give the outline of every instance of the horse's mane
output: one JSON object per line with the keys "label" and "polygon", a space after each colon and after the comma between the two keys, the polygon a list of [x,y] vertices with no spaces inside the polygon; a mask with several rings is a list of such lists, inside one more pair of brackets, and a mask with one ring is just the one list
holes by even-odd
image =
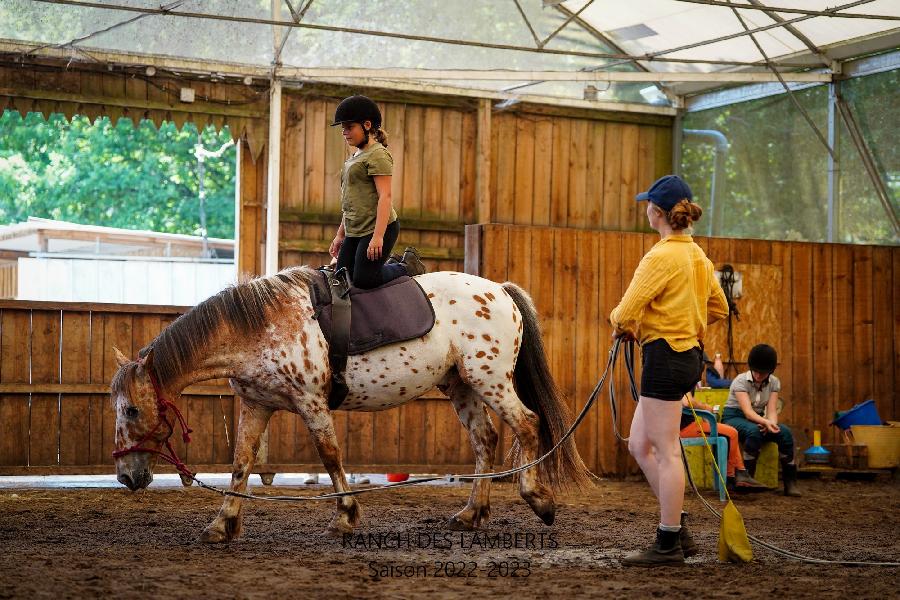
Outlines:
{"label": "horse's mane", "polygon": [[185,369],[194,363],[216,330],[226,327],[239,334],[246,335],[258,332],[265,326],[269,309],[279,306],[287,294],[300,286],[307,287],[315,273],[313,269],[304,266],[286,269],[272,276],[241,280],[202,302],[181,316],[165,329],[146,347],[140,351],[139,356],[144,357],[153,349],[152,365],[159,382],[169,381],[182,375]]}

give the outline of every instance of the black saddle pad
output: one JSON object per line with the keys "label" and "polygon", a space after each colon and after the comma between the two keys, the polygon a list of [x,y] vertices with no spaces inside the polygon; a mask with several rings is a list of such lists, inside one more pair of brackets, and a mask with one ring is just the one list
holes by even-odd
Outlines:
{"label": "black saddle pad", "polygon": [[[377,288],[369,289],[350,288],[351,308],[351,322],[348,355],[361,354],[382,346],[405,341],[423,336],[433,328],[435,321],[435,314],[430,301],[419,284],[412,277],[402,276]],[[332,323],[331,295],[325,275],[319,272],[312,287],[314,308],[321,328],[327,340],[331,341]]]}

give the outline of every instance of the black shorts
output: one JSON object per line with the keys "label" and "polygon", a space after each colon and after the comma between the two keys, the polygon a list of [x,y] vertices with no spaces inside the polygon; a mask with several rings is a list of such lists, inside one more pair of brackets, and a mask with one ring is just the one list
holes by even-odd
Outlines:
{"label": "black shorts", "polygon": [[681,352],[674,351],[665,339],[661,338],[642,345],[641,396],[662,400],[680,401],[685,394],[692,390],[701,377],[702,361],[702,351],[697,347]]}

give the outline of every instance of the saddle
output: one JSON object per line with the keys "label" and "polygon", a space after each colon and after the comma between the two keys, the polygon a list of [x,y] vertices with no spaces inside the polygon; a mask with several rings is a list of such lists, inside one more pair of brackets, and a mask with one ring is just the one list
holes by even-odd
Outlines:
{"label": "saddle", "polygon": [[430,301],[416,280],[408,276],[399,277],[377,288],[361,289],[351,286],[345,268],[337,271],[323,266],[310,285],[314,314],[329,345],[329,359],[332,376],[329,407],[333,411],[341,405],[349,390],[345,381],[344,373],[348,356],[361,354],[380,347],[421,337],[431,331],[435,322],[435,313]]}

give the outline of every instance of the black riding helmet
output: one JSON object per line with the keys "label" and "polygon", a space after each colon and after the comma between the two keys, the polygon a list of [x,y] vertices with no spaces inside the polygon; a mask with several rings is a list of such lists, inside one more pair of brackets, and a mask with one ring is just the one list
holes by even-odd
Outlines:
{"label": "black riding helmet", "polygon": [[372,122],[372,130],[378,130],[382,123],[382,115],[376,103],[366,96],[360,95],[356,95],[343,99],[336,108],[332,126],[339,125],[344,122],[355,122],[362,123],[367,120]]}
{"label": "black riding helmet", "polygon": [[748,359],[748,363],[751,370],[763,373],[773,373],[777,365],[777,353],[774,348],[766,344],[759,344],[751,348]]}

